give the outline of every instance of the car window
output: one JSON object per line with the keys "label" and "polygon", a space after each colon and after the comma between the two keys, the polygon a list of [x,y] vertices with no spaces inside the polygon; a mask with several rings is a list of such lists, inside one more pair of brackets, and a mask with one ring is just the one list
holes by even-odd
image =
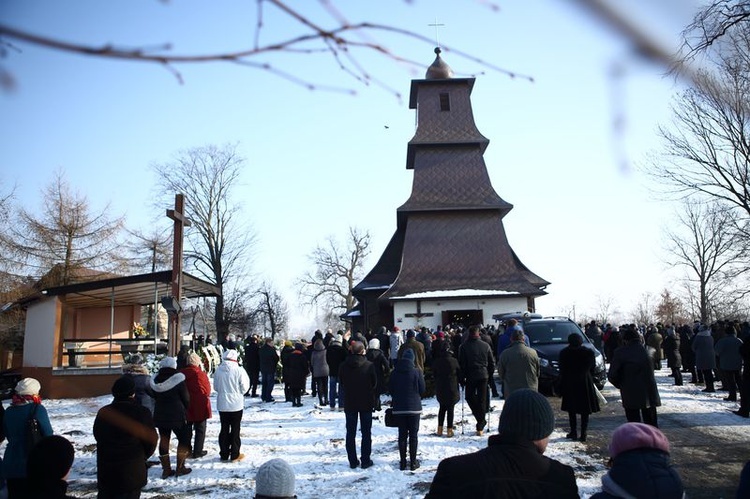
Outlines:
{"label": "car window", "polygon": [[530,344],[542,344],[567,343],[568,337],[571,333],[581,334],[575,324],[567,322],[547,322],[543,323],[526,323],[524,330],[529,338]]}

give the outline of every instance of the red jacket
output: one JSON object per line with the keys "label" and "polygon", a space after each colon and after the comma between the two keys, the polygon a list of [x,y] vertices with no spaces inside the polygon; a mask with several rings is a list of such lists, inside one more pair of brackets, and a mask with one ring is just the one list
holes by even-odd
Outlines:
{"label": "red jacket", "polygon": [[190,403],[186,414],[188,422],[200,422],[208,419],[212,416],[210,400],[211,385],[207,374],[201,370],[198,366],[189,365],[181,370],[185,377],[185,381],[190,397]]}

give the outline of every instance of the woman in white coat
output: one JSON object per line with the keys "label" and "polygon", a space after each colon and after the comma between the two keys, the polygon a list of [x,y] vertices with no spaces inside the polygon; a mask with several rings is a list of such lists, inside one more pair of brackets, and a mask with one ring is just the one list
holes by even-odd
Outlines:
{"label": "woman in white coat", "polygon": [[245,457],[240,451],[241,444],[240,429],[244,406],[244,394],[249,390],[250,384],[249,377],[245,369],[239,366],[237,350],[228,349],[223,353],[223,361],[216,370],[214,374],[214,388],[217,393],[217,400],[216,404],[220,419],[220,430],[219,437],[220,457],[222,461],[239,461]]}

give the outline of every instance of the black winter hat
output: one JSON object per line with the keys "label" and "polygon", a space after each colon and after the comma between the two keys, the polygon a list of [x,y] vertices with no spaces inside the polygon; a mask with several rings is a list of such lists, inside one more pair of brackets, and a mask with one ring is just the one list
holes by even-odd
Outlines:
{"label": "black winter hat", "polygon": [[27,465],[28,478],[33,481],[56,481],[61,479],[66,476],[72,465],[74,460],[74,449],[71,443],[64,437],[57,435],[52,435],[43,438],[34,446],[28,458]]}
{"label": "black winter hat", "polygon": [[115,399],[125,399],[135,394],[135,382],[131,376],[122,376],[113,383],[111,392]]}
{"label": "black winter hat", "polygon": [[551,434],[554,429],[555,419],[553,411],[546,397],[531,389],[520,389],[513,392],[505,401],[499,420],[499,434],[504,435],[511,435],[532,441],[543,439]]}

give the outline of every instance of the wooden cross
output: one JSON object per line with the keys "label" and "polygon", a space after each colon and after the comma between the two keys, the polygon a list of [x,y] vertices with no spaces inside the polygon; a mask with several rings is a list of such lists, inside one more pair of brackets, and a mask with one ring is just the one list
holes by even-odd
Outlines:
{"label": "wooden cross", "polygon": [[421,319],[424,317],[430,317],[434,315],[434,314],[430,312],[422,313],[421,308],[421,301],[417,300],[416,303],[416,313],[406,313],[404,317],[413,317],[417,319],[417,324],[421,324]]}
{"label": "wooden cross", "polygon": [[[175,195],[175,208],[166,210],[166,216],[174,221],[173,238],[173,252],[171,289],[172,295],[177,303],[180,303],[182,292],[183,262],[183,247],[184,227],[192,225],[191,223],[184,215],[184,195],[180,193]],[[168,352],[170,356],[175,356],[179,350],[181,341],[180,318],[180,313],[170,313],[171,333],[168,337]]]}
{"label": "wooden cross", "polygon": [[439,36],[439,28],[441,27],[445,27],[445,24],[439,23],[438,24],[437,17],[435,19],[435,23],[427,25],[434,28],[435,26],[435,31],[436,43],[437,47],[440,47]]}

